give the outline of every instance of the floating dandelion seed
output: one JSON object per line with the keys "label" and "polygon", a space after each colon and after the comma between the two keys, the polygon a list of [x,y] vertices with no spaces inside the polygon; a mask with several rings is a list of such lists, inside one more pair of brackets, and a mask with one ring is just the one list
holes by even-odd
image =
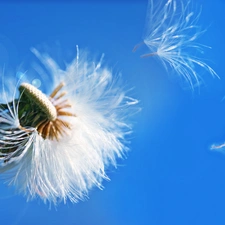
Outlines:
{"label": "floating dandelion seed", "polygon": [[201,77],[195,68],[199,67],[204,69],[212,75],[218,77],[215,71],[206,63],[197,56],[199,53],[203,54],[205,48],[209,47],[196,42],[200,35],[205,32],[201,30],[197,23],[201,13],[201,9],[197,14],[190,8],[191,1],[185,1],[187,2],[172,0],[168,0],[165,5],[161,1],[154,5],[154,0],[149,0],[145,31],[143,43],[136,45],[133,50],[134,52],[140,45],[145,44],[149,48],[151,52],[140,57],[158,56],[162,62],[166,69],[169,65],[174,71],[188,82],[192,89],[200,84]]}
{"label": "floating dandelion seed", "polygon": [[72,203],[86,198],[90,189],[95,186],[102,188],[102,179],[108,179],[105,171],[109,165],[116,166],[116,157],[122,157],[127,148],[124,144],[126,135],[131,132],[131,128],[127,122],[128,115],[136,110],[134,106],[138,101],[127,96],[116,83],[111,72],[106,68],[102,68],[101,61],[96,65],[85,58],[77,58],[62,71],[48,55],[42,55],[34,48],[32,51],[53,75],[55,90],[48,96],[31,84],[23,82],[18,85],[19,93],[13,92],[13,100],[8,102],[4,88],[2,94],[5,98],[5,103],[0,104],[0,173],[9,184],[17,187],[18,191],[26,195],[29,200],[38,196],[45,202],[49,201],[55,204],[69,199]]}
{"label": "floating dandelion seed", "polygon": [[224,151],[225,147],[225,143],[221,144],[217,144],[219,145],[213,144],[210,149],[212,150],[223,151]]}

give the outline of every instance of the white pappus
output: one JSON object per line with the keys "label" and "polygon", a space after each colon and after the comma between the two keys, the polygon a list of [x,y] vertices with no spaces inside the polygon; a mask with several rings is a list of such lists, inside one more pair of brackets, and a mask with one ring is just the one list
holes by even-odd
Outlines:
{"label": "white pappus", "polygon": [[77,58],[70,63],[66,65],[65,69],[61,69],[53,59],[46,54],[39,53],[35,48],[31,50],[52,75],[54,89],[50,90],[51,94],[47,95],[28,82],[19,82],[15,89],[20,91],[12,90],[13,99],[9,101],[4,89],[1,94],[5,100],[0,106],[0,169],[1,177],[11,185],[15,185],[18,191],[26,196],[28,200],[40,197],[43,201],[55,204],[69,200],[75,202],[87,198],[89,190],[96,186],[102,189],[102,180],[109,179],[105,171],[110,165],[117,166],[116,157],[122,158],[127,149],[125,138],[132,130],[129,121],[129,116],[137,111],[137,100],[127,96],[123,88],[119,86],[110,69],[102,66],[102,59],[97,63],[84,57],[79,57],[79,51]]}

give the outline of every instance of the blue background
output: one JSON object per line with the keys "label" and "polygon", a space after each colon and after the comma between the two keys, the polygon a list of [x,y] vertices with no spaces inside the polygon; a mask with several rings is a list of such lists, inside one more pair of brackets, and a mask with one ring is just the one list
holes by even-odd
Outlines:
{"label": "blue background", "polygon": [[225,79],[224,62],[225,43],[224,39],[225,31],[225,2],[221,0],[194,0],[194,4],[204,6],[199,22],[208,31],[198,40],[203,44],[211,46],[213,50],[207,50],[204,56],[220,76],[221,80],[211,77],[208,73],[203,74],[205,83],[201,88],[193,93],[189,90],[184,90],[179,80],[174,76],[169,75],[158,61],[153,58],[140,59],[140,55],[145,49],[132,53],[132,48],[141,41],[145,20],[147,1],[124,1],[72,2],[68,1],[64,3],[39,2],[1,2],[0,7],[0,64],[8,70],[15,71],[22,61],[26,61],[30,57],[29,47],[48,46],[55,46],[63,51],[74,51],[77,43],[81,49],[86,49],[94,56],[99,56],[105,52],[105,61],[116,73],[121,72],[125,83],[134,88],[133,95],[140,100],[141,112],[134,117],[134,132],[131,138],[130,151],[126,160],[119,161],[118,169],[109,172],[110,182],[104,181],[105,190],[101,191],[96,188],[90,192],[90,200],[76,204],[61,204],[56,208],[49,210],[49,206],[38,200],[27,203],[24,197],[15,195],[13,188],[9,188],[1,182],[0,187],[0,224],[9,225],[37,225],[42,224],[65,225],[225,225],[225,154],[209,151],[211,144],[225,142],[225,101],[222,100],[225,94]]}

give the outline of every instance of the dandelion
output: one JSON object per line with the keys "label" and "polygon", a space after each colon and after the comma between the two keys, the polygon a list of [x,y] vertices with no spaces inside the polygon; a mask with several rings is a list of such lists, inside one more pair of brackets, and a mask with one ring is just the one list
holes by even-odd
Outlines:
{"label": "dandelion", "polygon": [[[102,67],[102,59],[96,64],[84,57],[81,59],[77,56],[63,71],[49,55],[41,54],[35,49],[31,51],[37,56],[46,69],[52,74],[54,88],[47,94],[30,83],[19,81],[13,94],[12,100],[9,101],[4,86],[1,95],[5,101],[0,106],[0,174],[11,185],[15,185],[18,191],[26,196],[28,200],[39,197],[45,202],[56,204],[61,201],[65,202],[69,200],[74,203],[87,198],[89,190],[96,186],[101,189],[103,180],[108,178],[106,171],[110,165],[117,166],[116,157],[122,158],[128,149],[125,144],[125,136],[132,131],[127,118],[134,111],[137,100],[126,96],[126,92],[119,87],[110,70]],[[48,88],[52,85],[45,84]]]}
{"label": "dandelion", "polygon": [[200,29],[201,28],[197,24],[201,13],[201,9],[197,14],[191,10],[191,1],[185,1],[187,2],[172,0],[168,0],[165,4],[161,1],[154,5],[154,0],[149,0],[144,37],[144,41],[140,44],[136,45],[133,50],[134,52],[143,42],[152,52],[142,55],[143,58],[153,56],[158,56],[166,69],[170,67],[190,85],[192,89],[200,84],[201,77],[197,71],[197,67],[202,68],[208,72],[213,76],[218,77],[215,71],[206,63],[198,57],[198,53],[203,54],[205,49],[210,47],[198,43],[197,40],[205,31]]}

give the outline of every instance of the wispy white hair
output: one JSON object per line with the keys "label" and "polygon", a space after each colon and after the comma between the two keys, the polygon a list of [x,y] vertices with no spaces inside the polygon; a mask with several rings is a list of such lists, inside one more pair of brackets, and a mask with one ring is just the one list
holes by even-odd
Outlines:
{"label": "wispy white hair", "polygon": [[205,48],[209,48],[210,47],[198,43],[197,40],[205,31],[200,28],[198,21],[201,13],[201,9],[193,10],[192,3],[190,0],[169,0],[165,1],[149,0],[147,13],[146,24],[143,40],[146,45],[151,51],[149,54],[142,55],[142,57],[146,57],[155,55],[159,57],[166,69],[170,66],[173,70],[187,82],[193,88],[201,83],[202,78],[197,68],[202,68],[211,75],[218,77],[216,73],[199,55],[203,54]]}
{"label": "wispy white hair", "polygon": [[[8,106],[10,113],[6,114],[6,109],[0,109],[0,121],[10,125],[18,134],[13,136],[11,132],[7,133],[5,126],[0,126],[0,144],[5,141],[15,143],[20,153],[11,157],[11,160],[7,160],[3,154],[0,158],[0,171],[1,175],[10,185],[15,185],[20,192],[27,196],[28,200],[33,199],[38,196],[45,202],[56,203],[69,199],[72,203],[86,198],[90,189],[96,186],[102,189],[102,180],[109,179],[106,172],[110,165],[117,166],[116,159],[123,157],[128,148],[126,145],[125,137],[131,132],[131,128],[128,117],[137,110],[134,105],[139,101],[125,95],[127,94],[114,78],[111,70],[102,66],[102,59],[97,63],[85,57],[78,57],[68,64],[64,70],[60,68],[56,62],[48,55],[39,53],[36,49],[31,49],[43,64],[46,70],[52,75],[53,81],[53,86],[58,84],[63,81],[65,85],[63,88],[67,93],[67,98],[72,106],[70,110],[77,117],[69,117],[68,121],[72,128],[58,140],[43,139],[34,128],[26,127],[26,129],[31,131],[28,136],[25,130],[19,130],[18,118],[17,101],[13,110]],[[22,133],[22,141],[21,136],[18,132]]]}

